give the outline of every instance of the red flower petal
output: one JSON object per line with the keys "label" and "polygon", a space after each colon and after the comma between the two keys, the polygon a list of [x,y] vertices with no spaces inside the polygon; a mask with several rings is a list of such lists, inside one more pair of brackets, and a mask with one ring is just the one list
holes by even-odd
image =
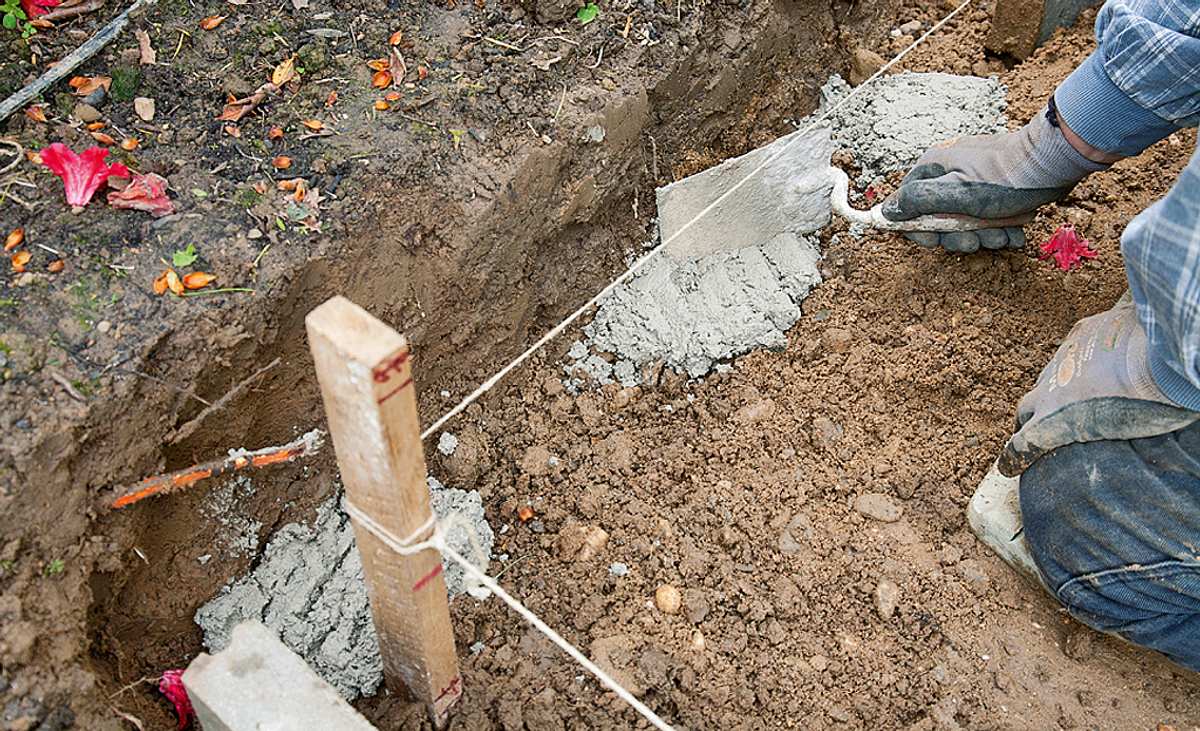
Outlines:
{"label": "red flower petal", "polygon": [[57,7],[61,4],[61,0],[20,0],[20,4],[28,19],[32,19],[38,16],[46,14],[48,12],[47,8]]}
{"label": "red flower petal", "polygon": [[1090,242],[1079,235],[1071,224],[1063,224],[1056,231],[1049,241],[1041,245],[1040,249],[1042,253],[1039,259],[1053,258],[1057,266],[1064,271],[1068,271],[1077,265],[1081,264],[1083,260],[1095,258],[1098,253],[1090,248]]}
{"label": "red flower petal", "polygon": [[92,147],[78,155],[61,143],[55,143],[40,151],[40,155],[44,164],[53,172],[63,180],[67,202],[74,207],[83,207],[87,205],[98,188],[111,176],[128,177],[130,172],[122,163],[104,164],[109,151],[102,147]]}
{"label": "red flower petal", "polygon": [[108,204],[116,208],[148,211],[153,217],[160,217],[174,213],[173,203],[167,196],[168,180],[154,173],[134,175],[129,184],[122,190],[108,192],[107,197]]}
{"label": "red flower petal", "polygon": [[178,720],[177,728],[181,730],[187,728],[196,715],[192,706],[186,689],[182,681],[183,670],[165,670],[159,682],[159,691],[173,703]]}

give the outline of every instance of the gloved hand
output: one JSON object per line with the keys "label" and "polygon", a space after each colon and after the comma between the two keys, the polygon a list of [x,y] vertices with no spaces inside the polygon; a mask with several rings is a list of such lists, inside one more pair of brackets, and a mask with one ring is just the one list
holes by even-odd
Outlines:
{"label": "gloved hand", "polygon": [[1147,356],[1147,340],[1128,291],[1111,310],[1083,319],[1075,325],[1041,373],[1034,388],[1021,399],[1017,409],[1018,431],[1009,439],[998,460],[999,471],[1009,478],[1020,474],[1043,455],[1066,444],[1104,440],[1130,440],[1173,432],[1200,420],[1200,413],[1176,405],[1165,397],[1151,377]]}
{"label": "gloved hand", "polygon": [[[1080,180],[1090,173],[1106,169],[1111,165],[1088,159],[1071,145],[1058,125],[1054,107],[1050,104],[1023,128],[1015,132],[954,139],[935,146],[922,155],[899,187],[883,204],[883,215],[892,220],[906,220],[927,214],[962,214],[983,218],[1003,218],[1032,212],[1045,203],[1063,198]],[[981,246],[988,249],[1021,248],[1026,240],[1020,226],[974,231],[946,233],[921,232],[906,234],[907,238],[925,247],[941,246],[953,252],[974,252]]]}

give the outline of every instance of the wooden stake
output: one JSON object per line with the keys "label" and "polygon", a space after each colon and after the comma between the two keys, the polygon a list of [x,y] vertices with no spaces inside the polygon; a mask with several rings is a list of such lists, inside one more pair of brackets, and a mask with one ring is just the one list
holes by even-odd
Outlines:
{"label": "wooden stake", "polygon": [[[334,297],[307,314],[306,324],[329,427],[348,500],[399,541],[427,539],[430,530],[414,536],[432,517],[407,339],[344,297]],[[393,692],[408,693],[426,705],[435,725],[441,729],[462,692],[440,553],[431,549],[407,556],[396,553],[355,521],[354,527],[381,650],[386,684]]]}

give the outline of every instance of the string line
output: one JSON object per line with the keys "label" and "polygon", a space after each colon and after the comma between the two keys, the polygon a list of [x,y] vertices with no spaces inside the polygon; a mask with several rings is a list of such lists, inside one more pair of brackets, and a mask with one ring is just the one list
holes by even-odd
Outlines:
{"label": "string line", "polygon": [[639,259],[628,269],[535,342],[513,360],[488,379],[421,433],[421,439],[425,440],[490,390],[505,376],[556,337],[592,307],[640,271],[667,246],[744,185],[747,181],[781,156],[793,145],[827,119],[829,115],[856,96],[866,87],[882,75],[975,0],[964,1],[843,98],[821,113],[801,131],[790,133],[795,137],[760,163],[735,184],[715,199],[664,241]]}

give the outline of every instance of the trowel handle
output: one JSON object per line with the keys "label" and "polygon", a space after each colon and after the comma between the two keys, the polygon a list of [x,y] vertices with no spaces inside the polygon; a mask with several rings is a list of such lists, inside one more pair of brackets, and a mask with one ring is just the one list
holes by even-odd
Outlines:
{"label": "trowel handle", "polygon": [[945,232],[968,231],[1016,226],[1022,226],[1033,219],[1033,213],[997,219],[986,219],[954,214],[927,215],[903,221],[893,221],[883,215],[881,203],[866,211],[861,211],[851,207],[848,200],[849,182],[847,174],[839,168],[830,166],[830,174],[833,180],[832,199],[832,208],[835,213],[849,221],[876,229],[907,232]]}

